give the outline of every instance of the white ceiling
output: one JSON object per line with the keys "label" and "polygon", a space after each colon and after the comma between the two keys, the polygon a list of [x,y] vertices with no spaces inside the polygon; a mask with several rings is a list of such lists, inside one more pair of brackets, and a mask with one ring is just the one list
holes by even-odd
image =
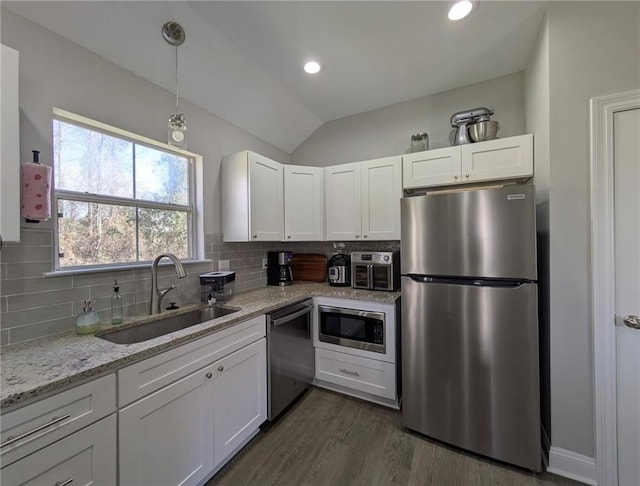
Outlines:
{"label": "white ceiling", "polygon": [[[451,2],[354,1],[296,2],[184,1],[42,1],[3,1],[2,5],[156,84],[173,92],[175,88],[174,51],[161,37],[161,26],[168,21],[177,21],[186,29],[186,42],[179,50],[180,93],[182,97],[290,153],[324,122],[508,74],[524,68],[544,13],[545,2],[480,0],[474,12],[466,19],[455,23],[447,20],[446,15]],[[318,59],[324,68],[319,75],[311,76],[301,71],[303,61],[310,57]]]}

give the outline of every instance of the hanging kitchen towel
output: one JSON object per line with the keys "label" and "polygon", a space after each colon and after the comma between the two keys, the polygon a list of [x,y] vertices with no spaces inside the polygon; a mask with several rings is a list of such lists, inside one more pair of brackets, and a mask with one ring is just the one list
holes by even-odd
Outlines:
{"label": "hanging kitchen towel", "polygon": [[21,166],[21,185],[22,191],[21,216],[27,219],[27,222],[37,222],[47,220],[51,217],[51,201],[50,197],[51,177],[51,167],[36,163],[23,163]]}

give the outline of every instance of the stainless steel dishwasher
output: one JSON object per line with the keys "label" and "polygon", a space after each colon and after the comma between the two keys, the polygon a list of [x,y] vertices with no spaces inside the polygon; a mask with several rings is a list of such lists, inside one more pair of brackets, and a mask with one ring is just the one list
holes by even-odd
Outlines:
{"label": "stainless steel dishwasher", "polygon": [[268,315],[267,339],[268,349],[268,420],[273,420],[297,397],[305,390],[312,381],[314,376],[314,350],[312,341],[311,322],[313,307],[313,301],[309,299],[277,310]]}

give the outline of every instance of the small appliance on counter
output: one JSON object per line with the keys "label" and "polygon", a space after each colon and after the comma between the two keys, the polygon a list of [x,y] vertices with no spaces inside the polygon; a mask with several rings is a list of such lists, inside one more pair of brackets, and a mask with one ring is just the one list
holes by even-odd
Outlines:
{"label": "small appliance on counter", "polygon": [[351,259],[349,255],[338,253],[331,257],[328,262],[328,281],[330,286],[351,286]]}
{"label": "small appliance on counter", "polygon": [[[460,145],[480,141],[489,140],[490,133],[494,139],[497,129],[497,122],[490,122],[490,116],[494,114],[493,110],[484,107],[474,108],[474,109],[457,112],[452,115],[450,119],[451,126],[456,129],[454,140],[454,145]],[[470,134],[470,127],[478,123],[483,129],[478,132],[474,131],[475,137]]]}
{"label": "small appliance on counter", "polygon": [[235,284],[235,271],[215,271],[206,273],[200,275],[201,293],[201,301],[206,303],[213,298],[220,303],[228,301],[232,297]]}
{"label": "small appliance on counter", "polygon": [[351,252],[351,262],[352,288],[375,290],[394,291],[400,287],[400,251],[387,251],[385,252]]}
{"label": "small appliance on counter", "polygon": [[287,286],[292,284],[293,278],[291,264],[293,255],[292,252],[281,251],[279,252],[268,252],[267,259],[267,285]]}

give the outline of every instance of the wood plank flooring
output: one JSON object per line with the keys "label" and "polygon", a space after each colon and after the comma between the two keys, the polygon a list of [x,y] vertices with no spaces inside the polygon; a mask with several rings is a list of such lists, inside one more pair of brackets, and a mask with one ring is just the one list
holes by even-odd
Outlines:
{"label": "wood plank flooring", "polygon": [[536,475],[448,447],[407,431],[401,425],[399,412],[318,388],[311,388],[299,401],[278,420],[269,425],[209,482],[206,486],[285,485],[461,485],[498,486],[575,485],[579,483],[547,473]]}

